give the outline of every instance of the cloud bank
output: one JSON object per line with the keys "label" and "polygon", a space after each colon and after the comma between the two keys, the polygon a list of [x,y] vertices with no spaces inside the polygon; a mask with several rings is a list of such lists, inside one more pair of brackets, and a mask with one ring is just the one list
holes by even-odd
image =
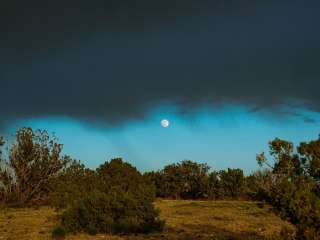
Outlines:
{"label": "cloud bank", "polygon": [[157,0],[151,1],[115,0],[25,1],[12,0],[1,3],[0,12],[0,82],[1,122],[44,116],[65,116],[93,121],[107,121],[117,123],[134,118],[143,117],[145,112],[155,104],[172,101],[183,109],[192,110],[203,104],[232,103],[252,106],[256,109],[263,108],[274,109],[285,104],[299,104],[313,111],[320,111],[320,46],[320,32],[318,28],[320,21],[320,16],[317,12],[320,6],[319,1],[275,0],[267,1],[235,0],[225,1]]}

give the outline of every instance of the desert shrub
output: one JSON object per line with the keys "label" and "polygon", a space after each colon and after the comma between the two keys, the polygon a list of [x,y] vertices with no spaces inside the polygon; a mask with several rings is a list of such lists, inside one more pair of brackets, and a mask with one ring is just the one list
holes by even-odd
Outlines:
{"label": "desert shrub", "polygon": [[92,233],[93,228],[96,233],[136,233],[140,232],[145,233],[162,230],[164,223],[159,218],[159,212],[156,210],[151,202],[143,198],[137,198],[137,196],[128,192],[124,192],[118,189],[119,190],[113,190],[108,193],[98,191],[94,191],[88,194],[88,196],[75,203],[62,214],[62,226],[66,228],[68,232],[73,232],[84,231],[90,233]]}
{"label": "desert shrub", "polygon": [[81,199],[87,196],[87,194],[93,191],[98,191],[108,193],[113,189],[119,191],[128,192],[138,198],[144,198],[151,202],[155,200],[155,190],[154,185],[150,182],[146,181],[140,172],[136,168],[120,159],[112,159],[112,160],[101,165],[94,171],[85,167],[84,165],[79,162],[75,161],[59,175],[54,183],[54,190],[51,194],[51,204],[57,209],[64,209]]}
{"label": "desert shrub", "polygon": [[229,198],[236,199],[241,197],[245,197],[246,191],[245,186],[246,179],[241,169],[231,169],[219,171],[220,172],[214,171],[210,172],[208,164],[201,164],[188,160],[186,160],[179,163],[167,165],[163,170],[156,172],[149,172],[144,174],[145,180],[153,183],[156,189],[157,197],[180,199],[222,199]]}
{"label": "desert shrub", "polygon": [[66,234],[66,233],[65,229],[61,226],[57,226],[52,230],[52,234],[51,234],[53,239],[56,240],[61,240],[65,238]]}
{"label": "desert shrub", "polygon": [[207,164],[201,164],[188,160],[186,160],[175,164],[171,164],[164,167],[164,169],[158,172],[151,172],[144,175],[146,179],[154,184],[156,188],[156,192],[158,197],[172,198],[177,199],[181,198],[186,199],[192,199],[207,198],[208,182],[208,174],[209,168]]}
{"label": "desert shrub", "polygon": [[148,199],[149,201],[153,201],[155,198],[155,189],[154,185],[150,182],[148,182],[138,170],[130,164],[126,162],[119,158],[116,158],[99,166],[96,170],[97,175],[99,180],[99,189],[103,192],[108,192],[112,188],[116,188],[121,190],[125,192],[129,192],[132,194]]}
{"label": "desert shrub", "polygon": [[100,187],[100,183],[96,173],[94,171],[87,168],[84,165],[77,161],[73,161],[67,168],[62,171],[59,175],[52,183],[53,189],[50,194],[50,203],[55,209],[59,210],[64,209],[68,207],[80,199],[84,198],[89,192],[94,190]]}
{"label": "desert shrub", "polygon": [[224,198],[224,190],[222,187],[220,179],[219,172],[215,171],[214,171],[210,173],[208,177],[208,184],[207,195],[209,199],[220,199]]}
{"label": "desert shrub", "polygon": [[[34,131],[30,128],[22,128],[17,131],[15,140],[10,147],[5,159],[0,153],[0,201],[4,204],[8,205],[23,206],[39,205],[48,203],[48,196],[51,190],[52,192],[51,182],[64,168],[71,159],[67,156],[61,156],[62,148],[63,147],[55,136],[51,136],[45,131],[40,130]],[[0,139],[0,147],[3,146],[3,139]]]}
{"label": "desert shrub", "polygon": [[271,171],[265,169],[264,171],[258,171],[254,173],[247,177],[246,178],[246,195],[252,199],[260,201],[269,201],[269,200],[271,189],[273,185],[274,177]]}
{"label": "desert shrub", "polygon": [[87,229],[88,234],[92,236],[97,234],[98,233],[98,229],[95,227],[90,225],[89,227],[88,225],[88,231]]}
{"label": "desert shrub", "polygon": [[271,194],[271,202],[275,209],[283,218],[288,219],[297,226],[297,231],[296,233],[297,239],[319,239],[320,235],[320,200],[312,190],[314,182],[309,179],[302,177],[298,177],[293,179],[289,179],[284,177],[279,179],[272,189]]}
{"label": "desert shrub", "polygon": [[269,163],[263,153],[257,156],[257,160],[260,165],[264,164],[270,167],[272,176],[269,187],[263,191],[267,196],[267,200],[274,208],[277,213],[282,217],[291,221],[297,228],[295,238],[300,240],[313,240],[320,239],[320,200],[318,192],[318,175],[320,167],[320,140],[309,142],[311,143],[301,143],[294,153],[293,143],[278,139],[269,142],[270,152],[274,159],[274,164]]}
{"label": "desert shrub", "polygon": [[296,238],[296,236],[295,231],[286,227],[283,227],[280,232],[280,237],[279,235],[280,240],[295,240]]}
{"label": "desert shrub", "polygon": [[55,186],[55,190],[51,195],[51,203],[57,210],[62,210],[61,225],[69,232],[76,232],[83,231],[90,234],[103,233],[114,233],[149,232],[161,230],[164,224],[159,218],[159,213],[154,207],[153,202],[155,198],[155,192],[154,185],[146,180],[137,169],[120,159],[113,159],[109,162],[105,162],[94,171],[86,168],[80,162],[74,162],[56,179]]}
{"label": "desert shrub", "polygon": [[168,197],[166,192],[166,188],[164,176],[161,171],[150,171],[152,172],[147,172],[143,174],[144,180],[146,182],[152,185],[154,185],[153,186],[155,190],[155,196],[161,198],[163,198]]}
{"label": "desert shrub", "polygon": [[223,190],[223,193],[224,197],[235,199],[239,198],[239,197],[243,196],[244,192],[245,182],[245,178],[242,170],[240,169],[231,169],[229,167],[227,171],[223,170],[219,172],[220,185]]}

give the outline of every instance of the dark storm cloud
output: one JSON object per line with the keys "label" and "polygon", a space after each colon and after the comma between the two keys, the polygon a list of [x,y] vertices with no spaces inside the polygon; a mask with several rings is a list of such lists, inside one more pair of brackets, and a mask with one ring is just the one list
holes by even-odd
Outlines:
{"label": "dark storm cloud", "polygon": [[255,109],[266,108],[275,109],[279,106],[290,103],[301,104],[315,111],[320,111],[320,67],[320,37],[319,30],[320,16],[317,11],[320,5],[317,1],[273,0],[269,1],[237,0],[224,1],[158,0],[139,0],[47,1],[22,1],[12,0],[1,2],[0,29],[0,41],[1,121],[9,121],[22,118],[45,116],[67,116],[83,119],[102,121],[106,120],[116,122],[142,116],[153,104],[171,101],[187,109],[192,109],[204,103],[216,103],[247,104]]}
{"label": "dark storm cloud", "polygon": [[317,124],[318,122],[318,121],[314,119],[309,117],[305,117],[304,120],[304,122],[312,124]]}
{"label": "dark storm cloud", "polygon": [[301,112],[301,110],[299,111],[293,110],[293,109],[291,110],[281,110],[277,113],[285,117],[297,118],[302,120],[306,123],[313,124],[318,124],[318,120],[316,118],[309,116],[305,113]]}

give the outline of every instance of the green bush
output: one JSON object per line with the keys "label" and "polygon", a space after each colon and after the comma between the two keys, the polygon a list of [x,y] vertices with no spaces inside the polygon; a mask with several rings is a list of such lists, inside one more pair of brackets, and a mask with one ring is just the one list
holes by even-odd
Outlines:
{"label": "green bush", "polygon": [[210,167],[206,164],[201,164],[189,160],[185,160],[178,163],[165,166],[163,170],[156,172],[149,172],[144,174],[145,181],[152,182],[156,189],[157,198],[158,197],[177,199],[236,199],[246,197],[245,181],[246,179],[241,169],[231,169],[219,171],[214,171],[210,172]]}
{"label": "green bush", "polygon": [[27,207],[38,206],[43,205],[47,205],[49,200],[48,198],[49,194],[52,190],[51,185],[52,180],[56,178],[65,168],[70,161],[70,157],[62,155],[63,145],[59,143],[57,138],[55,136],[51,136],[46,131],[40,130],[35,131],[30,128],[22,128],[17,131],[15,139],[8,147],[8,153],[3,155],[1,153],[4,142],[2,138],[0,140],[0,201],[4,206]]}
{"label": "green bush", "polygon": [[73,204],[80,199],[84,198],[87,194],[89,192],[100,187],[101,183],[99,183],[99,180],[95,171],[89,169],[79,162],[73,161],[67,168],[62,171],[58,177],[52,181],[52,188],[55,190],[50,193],[50,205],[59,210],[67,208]]}
{"label": "green bush", "polygon": [[296,239],[296,236],[294,231],[290,229],[286,228],[288,227],[283,227],[280,232],[280,240],[292,240]]}
{"label": "green bush", "polygon": [[155,200],[155,188],[153,184],[149,182],[141,175],[139,171],[128,163],[124,162],[120,159],[113,159],[109,162],[106,162],[98,167],[96,171],[87,168],[82,164],[80,162],[74,161],[58,176],[52,184],[54,190],[50,194],[50,202],[52,206],[59,210],[67,208],[72,205],[77,201],[87,196],[88,192],[99,191],[107,193],[113,188],[121,190],[125,192],[129,192],[138,196],[142,196],[150,201]]}
{"label": "green bush", "polygon": [[245,179],[242,169],[232,169],[228,168],[228,170],[223,170],[219,172],[220,184],[223,190],[223,197],[228,198],[237,199],[244,195]]}
{"label": "green bush", "polygon": [[273,184],[268,193],[269,195],[267,199],[277,213],[284,219],[286,219],[296,225],[296,231],[294,239],[290,233],[287,237],[284,231],[282,234],[283,239],[292,239],[311,240],[320,239],[320,199],[312,190],[315,184],[313,180],[306,177],[300,176],[290,177],[283,175],[276,177]]}
{"label": "green bush", "polygon": [[164,223],[158,219],[159,214],[152,204],[155,198],[155,189],[152,183],[148,182],[134,167],[120,159],[114,159],[109,162],[105,162],[95,171],[86,168],[78,162],[74,162],[56,179],[55,186],[55,190],[51,195],[51,204],[58,210],[63,210],[61,220],[62,226],[69,232],[76,232],[83,231],[93,235],[100,233],[136,233],[140,232],[145,233],[162,230]]}
{"label": "green bush", "polygon": [[122,191],[131,193],[142,197],[142,196],[150,201],[155,201],[155,190],[154,185],[150,182],[146,181],[146,180],[138,170],[130,164],[124,161],[120,158],[116,158],[99,166],[96,171],[99,181],[99,190],[103,192],[108,192],[112,188],[116,188]]}
{"label": "green bush", "polygon": [[69,232],[75,232],[84,231],[92,234],[92,232],[97,233],[147,233],[155,231],[161,231],[164,225],[163,221],[159,220],[159,212],[156,210],[151,202],[142,198],[139,198],[135,195],[129,192],[124,192],[120,190],[113,190],[107,194],[99,191],[90,192],[87,197],[77,202],[63,213],[62,218],[62,226]]}
{"label": "green bush", "polygon": [[56,240],[60,240],[65,238],[66,234],[66,233],[65,229],[61,226],[59,226],[55,227],[52,231],[52,238]]}
{"label": "green bush", "polygon": [[91,226],[88,226],[88,231],[87,231],[89,235],[96,235],[98,232],[97,228],[93,226],[89,225]]}
{"label": "green bush", "polygon": [[[273,164],[269,162],[264,153],[258,154],[257,159],[259,165],[263,165],[270,168],[271,178],[266,182],[265,187],[261,188],[260,184],[255,184],[264,192],[265,198],[274,208],[279,215],[296,225],[296,231],[295,236],[290,238],[290,234],[283,233],[283,239],[315,240],[320,239],[320,199],[319,195],[320,151],[320,139],[306,143],[301,143],[294,151],[294,145],[290,142],[276,138],[275,140],[269,142],[270,153],[273,158]],[[259,178],[253,177],[254,182],[258,182]],[[257,192],[255,188],[252,192]]]}
{"label": "green bush", "polygon": [[156,188],[156,192],[158,197],[162,197],[178,199],[180,198],[187,199],[196,199],[207,198],[208,196],[207,192],[208,188],[208,178],[209,168],[207,164],[200,164],[189,160],[185,160],[175,164],[171,164],[164,167],[164,169],[158,172],[151,172],[145,174],[145,180],[153,182]]}

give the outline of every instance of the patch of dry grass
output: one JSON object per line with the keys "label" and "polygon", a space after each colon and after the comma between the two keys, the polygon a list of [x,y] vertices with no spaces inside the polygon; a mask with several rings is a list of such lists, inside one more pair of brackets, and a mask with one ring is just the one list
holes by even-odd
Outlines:
{"label": "patch of dry grass", "polygon": [[51,239],[51,230],[57,222],[56,216],[53,210],[49,208],[43,208],[39,209],[0,209],[0,240],[20,240],[27,239],[34,240]]}
{"label": "patch of dry grass", "polygon": [[[292,227],[289,223],[283,221],[278,217],[273,214],[268,206],[258,207],[256,202],[244,201],[186,201],[162,200],[156,202],[156,206],[161,209],[161,217],[166,220],[166,230],[162,233],[148,235],[124,236],[112,236],[102,235],[90,236],[85,234],[71,235],[67,237],[67,240],[144,240],[193,240],[197,239],[201,240],[246,239],[278,239],[279,232],[283,226]],[[42,208],[37,210],[33,209],[4,209],[0,210],[0,240],[30,240],[51,239],[51,230],[57,223],[57,215],[51,208]]]}
{"label": "patch of dry grass", "polygon": [[281,219],[273,214],[269,206],[258,207],[256,202],[244,201],[172,201],[165,200],[157,203],[157,205],[162,209],[162,216],[166,221],[168,226],[173,229],[183,231],[186,235],[197,236],[197,239],[267,239],[278,238],[281,228],[285,226],[292,228],[290,224],[281,220]]}

